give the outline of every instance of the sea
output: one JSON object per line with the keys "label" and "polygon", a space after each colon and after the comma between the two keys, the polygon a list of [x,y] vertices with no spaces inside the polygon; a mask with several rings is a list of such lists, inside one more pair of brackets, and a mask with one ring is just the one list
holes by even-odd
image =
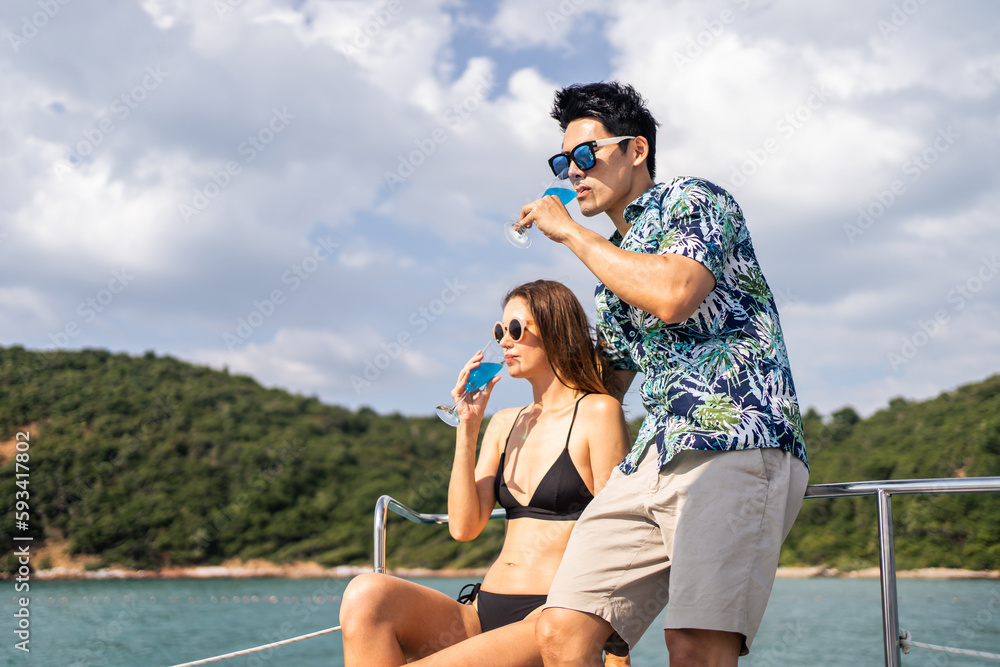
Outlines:
{"label": "sea", "polygon": [[[60,581],[31,581],[29,592],[15,592],[15,581],[0,582],[4,604],[0,622],[0,665],[41,667],[170,667],[337,627],[341,594],[349,579],[256,579],[135,579]],[[860,667],[883,665],[880,589],[878,579],[823,578],[777,579],[768,609],[750,655],[740,658],[740,666],[815,666]],[[1000,653],[1000,580],[966,579],[900,580],[898,584],[900,626],[917,642],[939,646]],[[283,646],[210,664],[226,667],[337,667],[343,664],[341,637],[337,631]],[[669,664],[663,641],[662,614],[633,650],[631,663],[638,667]],[[991,665],[999,662],[915,647],[901,659],[904,666]],[[466,580],[449,578],[413,578],[417,582],[456,596]],[[27,618],[14,616],[22,609],[28,609]]]}

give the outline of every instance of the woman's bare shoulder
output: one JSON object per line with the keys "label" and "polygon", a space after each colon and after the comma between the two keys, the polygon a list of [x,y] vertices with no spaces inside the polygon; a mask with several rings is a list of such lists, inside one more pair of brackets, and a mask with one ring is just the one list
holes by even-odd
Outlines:
{"label": "woman's bare shoulder", "polygon": [[610,395],[596,393],[585,396],[581,402],[581,411],[600,419],[605,418],[616,418],[624,415],[622,407],[618,400]]}
{"label": "woman's bare shoulder", "polygon": [[508,408],[504,408],[496,412],[490,419],[488,427],[491,430],[509,431],[517,416],[523,408],[517,407],[512,407]]}

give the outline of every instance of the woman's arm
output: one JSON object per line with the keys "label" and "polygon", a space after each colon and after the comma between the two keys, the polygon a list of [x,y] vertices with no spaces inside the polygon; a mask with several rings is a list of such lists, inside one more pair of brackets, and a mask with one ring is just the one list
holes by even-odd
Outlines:
{"label": "woman's arm", "polygon": [[[490,380],[483,390],[467,395],[457,406],[460,423],[456,430],[456,447],[448,493],[449,533],[457,541],[468,541],[477,538],[486,525],[496,502],[493,486],[500,455],[499,447],[500,437],[510,419],[510,410],[502,410],[491,419],[483,438],[478,464],[475,459],[479,432],[492,389],[500,379],[499,375]],[[482,362],[482,351],[475,354],[461,371],[452,395],[456,401],[463,395],[470,372]]]}
{"label": "woman's arm", "polygon": [[631,438],[621,405],[614,397],[601,394],[595,394],[585,398],[583,404],[586,408],[587,439],[589,448],[591,470],[594,482],[594,494],[598,494],[607,482],[613,470],[624,458],[631,446]]}
{"label": "woman's arm", "polygon": [[458,541],[469,541],[478,537],[486,525],[496,503],[494,492],[494,481],[499,463],[501,434],[510,418],[508,409],[495,415],[490,421],[483,438],[478,462],[476,462],[476,448],[481,419],[464,420],[458,427],[455,456],[449,485],[448,506],[450,535]]}

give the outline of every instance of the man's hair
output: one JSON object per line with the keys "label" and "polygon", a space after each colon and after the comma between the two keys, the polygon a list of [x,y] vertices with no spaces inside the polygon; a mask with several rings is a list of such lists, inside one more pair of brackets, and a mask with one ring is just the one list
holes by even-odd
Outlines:
{"label": "man's hair", "polygon": [[[580,118],[593,118],[599,121],[612,136],[643,136],[649,144],[649,152],[646,163],[651,178],[655,178],[655,143],[657,122],[647,108],[646,102],[631,85],[614,81],[572,85],[556,92],[551,115],[565,132],[569,123]],[[627,151],[627,144],[622,144],[621,149]]]}
{"label": "man's hair", "polygon": [[573,389],[594,393],[610,394],[616,388],[614,372],[606,358],[599,353],[585,311],[576,296],[562,283],[546,280],[537,280],[512,288],[501,302],[505,307],[511,299],[520,298],[525,301],[538,330],[538,335],[547,358],[559,381]]}

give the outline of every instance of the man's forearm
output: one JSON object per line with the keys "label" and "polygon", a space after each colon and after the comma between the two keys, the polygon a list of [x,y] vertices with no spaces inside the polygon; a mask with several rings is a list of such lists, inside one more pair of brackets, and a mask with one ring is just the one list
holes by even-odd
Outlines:
{"label": "man's forearm", "polygon": [[715,285],[714,276],[702,265],[696,261],[679,255],[654,255],[622,250],[592,230],[581,227],[563,242],[592,272],[603,284],[623,301],[670,323],[682,322],[691,316]]}

